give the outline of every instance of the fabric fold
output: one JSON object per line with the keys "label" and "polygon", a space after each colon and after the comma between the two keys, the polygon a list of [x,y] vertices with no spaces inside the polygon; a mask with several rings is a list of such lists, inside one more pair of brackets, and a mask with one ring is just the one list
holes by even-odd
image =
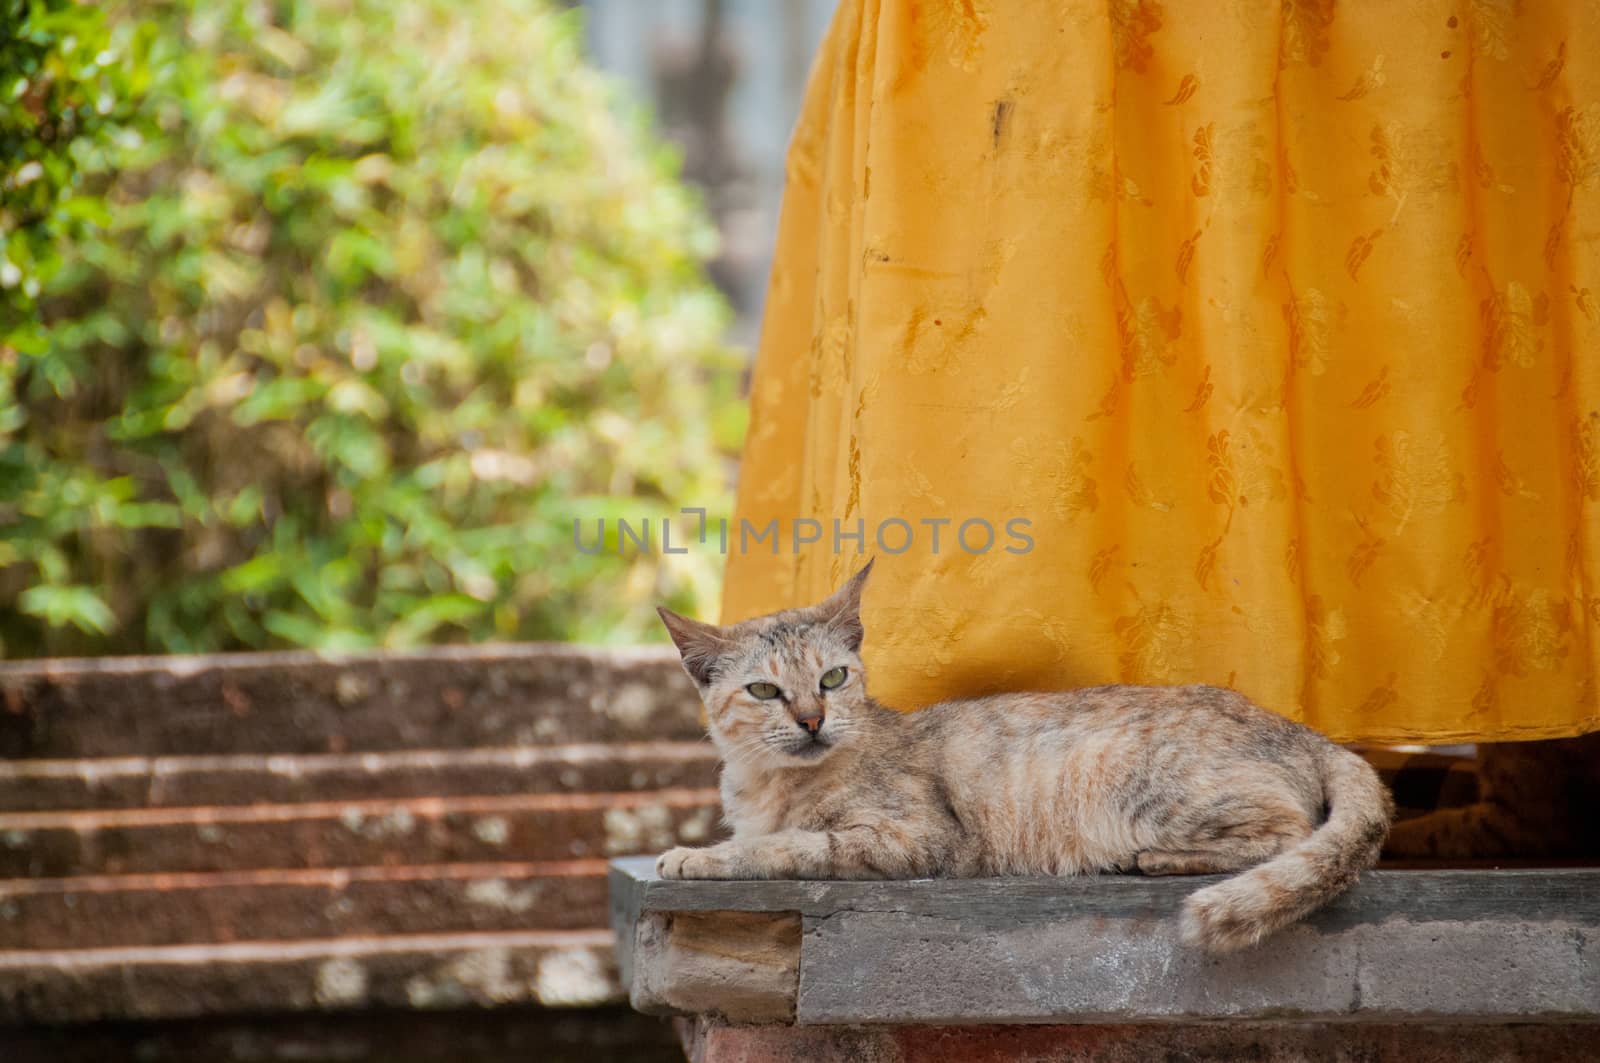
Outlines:
{"label": "fabric fold", "polygon": [[[997,689],[1056,688],[1115,682],[1223,684],[1342,740],[1443,742],[1566,736],[1600,726],[1600,100],[1600,26],[1579,3],[1101,3],[844,0],[818,60],[788,158],[788,182],[757,367],[736,518],[781,534],[729,557],[723,617],[735,620],[822,597],[870,554],[880,558],[865,609],[876,695],[904,707]],[[817,521],[821,539],[795,546],[794,522]]]}

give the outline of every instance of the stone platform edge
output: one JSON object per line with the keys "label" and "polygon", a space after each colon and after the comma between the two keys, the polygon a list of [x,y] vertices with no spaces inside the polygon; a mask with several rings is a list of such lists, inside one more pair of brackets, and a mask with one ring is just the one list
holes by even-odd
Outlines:
{"label": "stone platform edge", "polygon": [[653,1014],[694,1015],[721,1022],[814,1025],[894,1024],[1287,1022],[1568,1024],[1600,1022],[1600,869],[1498,870],[1380,870],[1309,920],[1243,953],[1213,958],[1179,943],[1176,916],[1185,895],[1219,878],[1111,876],[874,882],[800,881],[684,882],[658,879],[650,857],[611,862],[610,907],[622,980],[636,1009]]}

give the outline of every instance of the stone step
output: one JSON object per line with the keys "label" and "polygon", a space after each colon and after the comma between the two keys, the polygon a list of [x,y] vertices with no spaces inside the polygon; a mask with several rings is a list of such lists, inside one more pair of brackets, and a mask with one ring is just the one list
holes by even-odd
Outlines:
{"label": "stone step", "polygon": [[4,1063],[684,1063],[684,1053],[671,1022],[632,1012],[625,1004],[588,1008],[478,1008],[417,1012],[390,1010],[220,1016],[130,1023],[110,1022],[69,1026],[12,1026],[3,1031]]}
{"label": "stone step", "polygon": [[704,740],[541,746],[494,749],[448,749],[336,754],[261,754],[0,761],[0,812],[219,805],[552,792],[598,792],[715,786],[717,757],[714,748]]}
{"label": "stone step", "polygon": [[433,649],[412,654],[323,655],[301,652],[186,657],[70,659],[0,664],[0,759],[342,752],[700,739],[700,702],[671,648],[599,649],[553,643]]}
{"label": "stone step", "polygon": [[38,951],[0,951],[0,1023],[61,1023],[119,1019],[143,1020],[272,1012],[399,1008],[430,1009],[515,1005],[592,1006],[621,1000],[609,932],[600,930],[523,930],[217,944]]}
{"label": "stone step", "polygon": [[11,950],[54,950],[94,947],[158,946],[264,940],[525,929],[574,930],[605,926],[607,916],[605,861],[592,860],[94,876],[0,880],[0,941]]}
{"label": "stone step", "polygon": [[281,804],[9,813],[0,814],[0,878],[59,878],[85,875],[255,870],[266,868],[334,868],[467,862],[555,860],[654,852],[679,842],[701,843],[716,833],[719,804],[715,789],[668,789],[642,792],[465,796]]}

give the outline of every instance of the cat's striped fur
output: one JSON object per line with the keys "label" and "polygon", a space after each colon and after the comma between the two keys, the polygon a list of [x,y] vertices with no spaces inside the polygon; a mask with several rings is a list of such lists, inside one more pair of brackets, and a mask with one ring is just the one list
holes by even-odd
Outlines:
{"label": "cat's striped fur", "polygon": [[[710,734],[723,755],[722,796],[733,839],[707,848],[670,850],[657,863],[662,876],[674,878],[903,878],[933,876],[1064,875],[1114,870],[1161,874],[1241,872],[1189,896],[1182,916],[1185,940],[1217,952],[1245,947],[1329,901],[1376,861],[1393,812],[1389,794],[1365,760],[1231,692],[1219,688],[1110,686],[1056,693],[1021,693],[942,703],[907,715],[882,707],[868,696],[859,652],[863,636],[858,604],[870,565],[825,603],[719,628],[660,611],[707,706]],[[819,679],[837,667],[847,672],[836,689],[824,689]]]}

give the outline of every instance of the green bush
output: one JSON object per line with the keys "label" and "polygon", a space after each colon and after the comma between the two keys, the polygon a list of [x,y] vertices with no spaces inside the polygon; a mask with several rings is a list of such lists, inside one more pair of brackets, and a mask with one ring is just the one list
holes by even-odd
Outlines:
{"label": "green bush", "polygon": [[141,85],[137,129],[104,159],[100,229],[70,238],[44,294],[40,343],[8,343],[0,392],[0,491],[6,535],[0,550],[0,632],[7,654],[214,650],[292,645],[337,649],[488,638],[637,639],[655,634],[648,602],[661,596],[698,609],[715,593],[716,556],[586,555],[573,548],[573,519],[606,516],[662,516],[684,505],[725,505],[727,454],[739,433],[734,362],[719,342],[726,311],[699,271],[714,238],[694,198],[675,180],[672,160],[582,60],[576,17],[546,0],[141,0],[114,9]]}
{"label": "green bush", "polygon": [[82,189],[82,173],[99,165],[107,140],[127,114],[129,97],[137,92],[138,76],[122,62],[101,9],[70,0],[0,0],[0,350],[20,347],[36,352],[42,344],[35,303],[43,285],[59,266],[59,247],[62,236],[82,231],[104,212],[101,203]]}

